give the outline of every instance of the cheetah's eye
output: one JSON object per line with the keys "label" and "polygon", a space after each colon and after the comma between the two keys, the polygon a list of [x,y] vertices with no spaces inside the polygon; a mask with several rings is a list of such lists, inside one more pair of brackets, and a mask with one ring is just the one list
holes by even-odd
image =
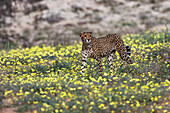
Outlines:
{"label": "cheetah's eye", "polygon": [[88,36],[84,35],[85,38],[88,38],[86,37]]}
{"label": "cheetah's eye", "polygon": [[88,36],[91,37],[91,35]]}

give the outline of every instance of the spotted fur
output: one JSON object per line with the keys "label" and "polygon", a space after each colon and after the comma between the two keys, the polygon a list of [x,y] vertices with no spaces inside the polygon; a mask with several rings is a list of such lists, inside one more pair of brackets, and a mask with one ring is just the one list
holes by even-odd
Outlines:
{"label": "spotted fur", "polygon": [[[85,69],[87,60],[89,58],[93,58],[97,60],[99,68],[99,72],[101,72],[102,71],[101,58],[106,57],[108,58],[108,61],[111,68],[113,68],[113,56],[116,51],[118,52],[121,58],[122,59],[128,63],[128,64],[132,64],[133,63],[131,59],[129,57],[131,53],[130,51],[130,47],[128,46],[127,45],[124,49],[124,43],[122,39],[118,35],[114,34],[109,34],[105,36],[97,38],[93,37],[92,36],[92,32],[84,32],[79,34],[83,43],[82,48],[82,53],[81,51],[82,57],[82,64],[81,68],[82,72],[83,73]],[[126,47],[126,51],[125,49]]]}

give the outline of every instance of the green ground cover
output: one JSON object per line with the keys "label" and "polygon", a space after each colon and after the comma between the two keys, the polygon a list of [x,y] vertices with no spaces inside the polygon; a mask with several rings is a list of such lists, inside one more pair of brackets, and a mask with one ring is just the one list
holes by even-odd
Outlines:
{"label": "green ground cover", "polygon": [[88,59],[87,63],[87,67],[83,75],[80,74],[81,62],[81,48],[82,42],[73,44],[75,45],[51,47],[53,46],[45,47],[46,46],[39,47],[39,46],[23,49],[21,48],[8,50],[8,52],[4,50],[0,51],[0,106],[4,107],[2,103],[3,99],[7,99],[9,102],[11,107],[16,107],[18,112],[28,111],[39,112],[62,112],[71,113],[76,112],[80,113],[95,112],[135,112],[139,113],[146,112],[168,112],[168,108],[170,100],[170,34],[167,32],[160,32],[162,33],[152,32],[148,32],[138,34],[129,34],[122,36],[125,44],[131,46],[132,51],[131,58],[134,62],[134,64],[130,65],[120,59],[119,55],[116,51],[114,58],[113,70],[110,69],[106,58],[103,58],[103,71],[101,75],[98,71],[97,62],[93,59]]}

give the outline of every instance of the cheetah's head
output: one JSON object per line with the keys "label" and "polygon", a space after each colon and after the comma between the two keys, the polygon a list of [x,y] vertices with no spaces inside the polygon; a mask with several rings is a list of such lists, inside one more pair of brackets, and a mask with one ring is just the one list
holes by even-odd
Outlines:
{"label": "cheetah's head", "polygon": [[92,43],[91,42],[92,34],[92,32],[82,32],[79,34],[83,42],[83,43],[88,44]]}

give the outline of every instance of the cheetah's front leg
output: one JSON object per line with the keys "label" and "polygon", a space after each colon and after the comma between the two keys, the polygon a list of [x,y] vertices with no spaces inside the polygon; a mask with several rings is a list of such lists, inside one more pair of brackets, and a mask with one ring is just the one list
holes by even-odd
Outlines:
{"label": "cheetah's front leg", "polygon": [[84,71],[86,67],[87,57],[87,53],[86,52],[82,52],[82,62],[81,71],[82,69],[81,73],[84,73]]}
{"label": "cheetah's front leg", "polygon": [[96,59],[98,63],[99,71],[100,72],[102,72],[102,66],[101,59],[102,58],[98,57]]}
{"label": "cheetah's front leg", "polygon": [[113,53],[109,55],[108,58],[109,65],[112,70],[113,68],[113,56],[114,54]]}
{"label": "cheetah's front leg", "polygon": [[113,69],[113,57],[116,51],[114,48],[111,52],[112,53],[108,56],[108,60],[110,68]]}

